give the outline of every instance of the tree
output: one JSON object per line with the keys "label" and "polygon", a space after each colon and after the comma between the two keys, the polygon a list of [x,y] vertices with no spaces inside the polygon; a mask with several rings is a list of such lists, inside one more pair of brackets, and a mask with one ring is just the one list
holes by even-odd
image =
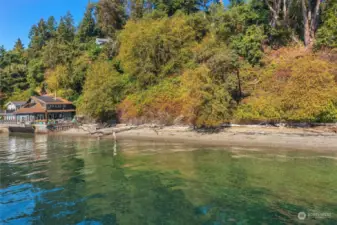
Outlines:
{"label": "tree", "polygon": [[21,52],[25,49],[24,48],[23,44],[20,38],[18,38],[14,46],[14,49],[13,50],[17,52]]}
{"label": "tree", "polygon": [[[293,16],[297,17],[301,17],[303,25],[301,29],[303,32],[303,37],[305,46],[311,46],[314,42],[315,38],[315,34],[317,30],[320,18],[319,13],[320,15],[320,10],[321,0],[301,0],[297,1],[287,0],[265,0],[265,4],[266,3],[271,13],[271,17],[270,24],[274,29],[278,24],[280,27],[281,23],[286,26],[290,26],[290,17]],[[302,15],[297,15],[298,11],[294,10],[299,7]],[[297,26],[296,22],[291,26]],[[291,15],[292,11],[296,15]]]}
{"label": "tree", "polygon": [[1,71],[1,75],[4,82],[0,85],[6,85],[2,87],[4,89],[9,93],[10,93],[16,90],[26,90],[29,86],[26,75],[27,66],[22,62],[20,57],[14,53],[10,52],[9,54],[12,54],[9,56],[11,59],[10,64],[3,69]]}
{"label": "tree", "polygon": [[52,93],[56,93],[57,95],[71,100],[75,100],[76,94],[76,93],[72,86],[71,71],[67,66],[62,65],[58,65],[55,69],[49,70],[45,73],[45,82],[47,86],[48,91]]}
{"label": "tree", "polygon": [[244,34],[241,34],[232,38],[231,40],[231,44],[232,48],[236,50],[236,51],[239,55],[244,57],[246,60],[252,64],[256,64],[260,62],[260,61],[263,56],[263,51],[262,44],[266,37],[264,33],[263,27],[253,25],[248,28]]}
{"label": "tree", "polygon": [[277,26],[281,26],[281,22],[282,23],[285,25],[289,25],[287,24],[289,21],[289,13],[292,2],[292,0],[265,0],[265,2],[269,9],[271,14],[270,25],[274,28]]}
{"label": "tree", "polygon": [[49,71],[48,72],[46,75],[46,81],[47,87],[50,92],[55,92],[59,91],[62,87],[65,88],[66,88],[66,84],[68,83],[68,76],[69,72],[65,66],[60,66],[62,65],[58,66],[53,70]]}
{"label": "tree", "polygon": [[203,126],[210,127],[218,126],[223,123],[229,120],[231,114],[230,109],[231,101],[231,97],[226,88],[217,80],[213,78],[208,68],[203,65],[193,70],[189,70],[184,73],[182,77],[182,85],[185,91],[184,100],[184,104],[183,115],[187,118],[188,122],[194,125],[199,127]]}
{"label": "tree", "polygon": [[176,12],[179,10],[180,10],[188,14],[198,11],[199,1],[197,0],[153,0],[154,8],[158,10],[166,12],[168,16],[172,16]]}
{"label": "tree", "polygon": [[97,62],[90,67],[87,73],[87,78],[84,87],[84,91],[82,100],[80,103],[79,110],[87,115],[97,119],[104,119],[116,113],[116,107],[117,103],[119,103],[123,96],[124,80],[123,82],[124,77],[115,70],[112,65],[107,62]]}
{"label": "tree", "polygon": [[310,46],[314,43],[315,35],[316,32],[318,27],[319,17],[319,12],[320,8],[321,0],[313,0],[315,1],[307,0],[301,0],[302,12],[304,28],[304,42],[306,46]]}
{"label": "tree", "polygon": [[29,33],[30,42],[29,47],[36,53],[43,47],[48,39],[47,26],[46,22],[42,19],[41,19],[38,24],[39,25],[33,25]]}
{"label": "tree", "polygon": [[327,3],[326,8],[326,9],[322,15],[322,23],[320,27],[317,32],[316,41],[315,46],[318,48],[337,48],[337,18],[336,14],[337,10],[337,2],[336,0],[332,0]]}
{"label": "tree", "polygon": [[70,12],[66,12],[68,13],[63,17],[61,17],[59,25],[57,31],[57,35],[60,42],[69,42],[73,41],[75,34],[75,28],[73,18]]}
{"label": "tree", "polygon": [[230,43],[232,37],[236,36],[243,35],[250,26],[255,25],[255,26],[264,25],[265,21],[264,22],[265,18],[259,14],[259,12],[255,10],[251,4],[245,4],[241,5],[237,5],[232,7],[228,10],[224,10],[221,5],[213,5],[210,9],[210,21],[213,25],[211,27],[211,32],[220,40],[225,42]]}
{"label": "tree", "polygon": [[114,37],[116,32],[117,31],[121,29],[124,25],[127,17],[126,18],[125,6],[126,2],[123,0],[100,0],[97,4],[96,16],[98,24],[104,35],[105,35],[109,37]]}
{"label": "tree", "polygon": [[93,37],[96,35],[96,26],[95,21],[93,17],[93,6],[92,4],[88,4],[86,11],[82,20],[80,23],[77,33],[77,37],[79,38],[80,42],[86,43],[87,42]]}
{"label": "tree", "polygon": [[50,16],[47,21],[47,35],[48,39],[50,39],[54,37],[55,37],[57,28],[57,23],[54,17],[52,16]]}
{"label": "tree", "polygon": [[131,0],[130,3],[131,7],[131,11],[130,16],[131,14],[131,19],[135,19],[136,20],[142,18],[144,14],[145,10],[145,1],[143,0]]}
{"label": "tree", "polygon": [[44,81],[44,69],[43,62],[41,59],[37,58],[33,59],[31,59],[28,64],[27,79],[28,82],[31,88],[35,89],[37,87]]}
{"label": "tree", "polygon": [[231,94],[232,98],[239,102],[242,97],[242,93],[240,73],[239,69],[240,67],[240,61],[238,55],[231,49],[223,43],[217,42],[215,38],[211,37],[206,37],[199,45],[196,52],[196,62],[199,64],[206,65],[212,77],[212,79],[216,80],[219,84],[223,84],[223,88],[227,90]]}
{"label": "tree", "polygon": [[37,43],[38,33],[37,26],[34,24],[31,28],[29,32],[29,37],[30,41],[29,46],[31,48],[35,48],[36,45],[37,47]]}
{"label": "tree", "polygon": [[48,40],[48,36],[47,25],[44,19],[40,19],[40,20],[37,27],[39,39],[39,49],[42,48],[43,44],[44,46],[47,40]]}
{"label": "tree", "polygon": [[6,58],[6,52],[7,54],[6,50],[3,45],[0,45],[0,69],[5,67],[7,64],[6,60],[5,56]]}
{"label": "tree", "polygon": [[43,62],[43,63],[46,67],[47,68],[54,68],[59,64],[63,63],[65,58],[62,50],[67,47],[62,43],[59,42],[55,39],[53,39],[49,41],[45,47],[44,47],[42,56]]}
{"label": "tree", "polygon": [[263,55],[263,50],[262,45],[266,37],[264,29],[264,17],[259,15],[259,14],[253,7],[253,5],[247,4],[240,5],[236,5],[230,8],[230,10],[226,11],[223,10],[222,6],[214,6],[210,9],[211,13],[210,20],[215,25],[211,27],[211,32],[216,36],[218,40],[224,42],[233,49],[236,50],[237,54],[243,57],[252,64],[258,64]]}
{"label": "tree", "polygon": [[188,23],[187,17],[184,15],[176,15],[170,18],[166,18],[159,20],[149,18],[137,22],[129,20],[120,36],[121,45],[118,57],[121,61],[121,64],[126,73],[130,74],[135,80],[139,88],[145,88],[150,85],[156,85],[163,77],[179,73],[184,64],[190,60],[192,55],[191,48],[195,43],[196,37],[195,31],[193,29]]}

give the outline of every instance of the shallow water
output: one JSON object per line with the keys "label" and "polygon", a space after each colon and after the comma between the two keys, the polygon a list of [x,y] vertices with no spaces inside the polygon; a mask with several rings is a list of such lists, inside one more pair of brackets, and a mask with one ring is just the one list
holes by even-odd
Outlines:
{"label": "shallow water", "polygon": [[[14,136],[0,135],[0,224],[90,224],[94,225],[103,224],[151,224],[155,225],[164,224],[174,225],[197,224],[217,225],[224,224],[337,224],[337,156],[336,152],[287,151],[280,149],[269,150],[220,147],[210,147],[146,141],[121,141],[116,143],[112,140],[102,140],[54,136]],[[298,220],[298,212],[306,212],[305,220]]]}

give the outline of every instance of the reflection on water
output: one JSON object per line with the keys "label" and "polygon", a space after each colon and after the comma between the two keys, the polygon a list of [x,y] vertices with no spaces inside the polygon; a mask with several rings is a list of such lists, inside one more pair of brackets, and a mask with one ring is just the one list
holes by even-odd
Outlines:
{"label": "reflection on water", "polygon": [[0,224],[156,224],[213,224],[302,224],[297,215],[299,211],[307,212],[329,213],[321,218],[306,218],[304,222],[312,224],[337,224],[337,166],[336,153],[318,153],[298,151],[268,151],[256,149],[253,151],[245,149],[212,147],[211,148],[168,143],[129,141],[116,142],[112,140],[103,140],[61,137],[39,136],[2,136],[0,138]]}

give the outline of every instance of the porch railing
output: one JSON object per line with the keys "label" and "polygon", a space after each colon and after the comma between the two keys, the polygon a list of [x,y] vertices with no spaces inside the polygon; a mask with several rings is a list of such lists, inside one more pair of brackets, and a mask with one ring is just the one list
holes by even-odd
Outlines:
{"label": "porch railing", "polygon": [[0,124],[8,125],[15,124],[19,124],[19,122],[15,120],[0,120]]}

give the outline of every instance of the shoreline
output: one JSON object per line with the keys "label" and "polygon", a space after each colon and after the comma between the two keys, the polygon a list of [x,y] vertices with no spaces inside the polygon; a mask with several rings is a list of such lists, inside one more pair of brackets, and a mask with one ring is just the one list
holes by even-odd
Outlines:
{"label": "shoreline", "polygon": [[[124,140],[145,140],[152,141],[175,142],[190,144],[197,144],[213,146],[227,146],[250,147],[256,147],[274,149],[291,149],[302,150],[325,151],[337,151],[337,134],[333,132],[322,129],[290,128],[255,126],[245,126],[225,128],[213,133],[193,130],[187,126],[178,126],[152,127],[148,125],[136,126],[125,126],[127,125],[113,128],[106,128],[93,133],[79,129],[73,129],[53,134],[54,135],[80,136],[96,138]],[[114,137],[113,132],[116,136]]]}

